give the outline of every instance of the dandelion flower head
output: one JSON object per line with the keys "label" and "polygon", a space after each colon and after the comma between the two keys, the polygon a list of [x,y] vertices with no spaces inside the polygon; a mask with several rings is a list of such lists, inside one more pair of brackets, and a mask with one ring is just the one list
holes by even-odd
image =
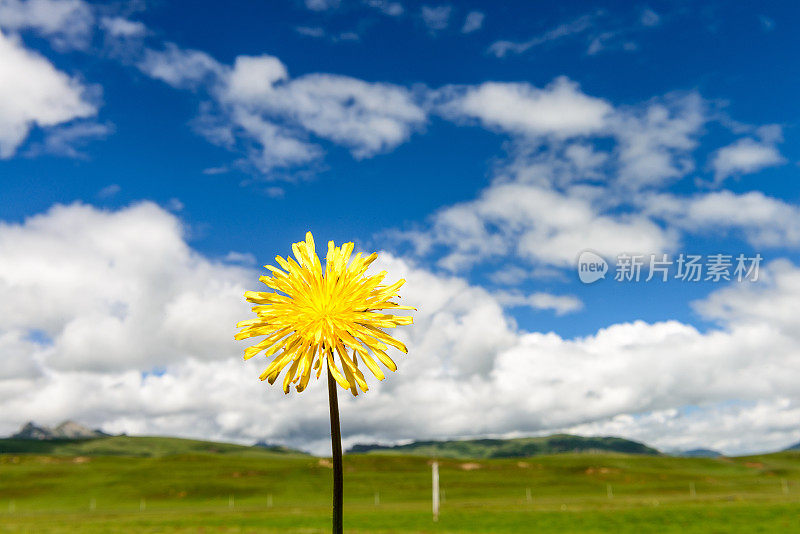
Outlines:
{"label": "dandelion flower head", "polygon": [[366,275],[367,268],[378,258],[375,253],[365,257],[359,252],[351,258],[354,246],[352,242],[337,247],[329,240],[324,270],[316,253],[312,233],[308,232],[305,240],[291,245],[295,258],[275,257],[280,268],[270,265],[265,266],[272,274],[259,278],[271,291],[246,291],[245,295],[257,317],[237,323],[241,330],[235,337],[241,339],[262,336],[266,338],[245,350],[244,358],[249,359],[264,351],[267,359],[274,357],[259,378],[273,384],[284,369],[289,367],[283,379],[283,391],[288,394],[292,383],[298,392],[305,390],[313,371],[318,379],[326,366],[339,385],[357,395],[359,387],[365,393],[368,388],[359,361],[381,381],[385,376],[377,362],[394,371],[398,368],[386,352],[390,346],[407,353],[406,346],[386,333],[383,329],[412,324],[413,317],[390,314],[395,310],[416,310],[392,301],[405,279],[388,286],[381,283],[387,274],[383,271],[370,277]]}

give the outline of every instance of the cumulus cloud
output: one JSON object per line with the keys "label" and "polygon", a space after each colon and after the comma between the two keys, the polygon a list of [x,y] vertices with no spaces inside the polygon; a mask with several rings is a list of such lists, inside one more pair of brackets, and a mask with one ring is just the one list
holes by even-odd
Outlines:
{"label": "cumulus cloud", "polygon": [[229,73],[224,91],[224,98],[233,102],[256,103],[269,97],[272,92],[272,86],[277,82],[288,78],[288,72],[285,66],[279,59],[272,56],[263,55],[258,57],[248,56],[241,56],[236,58],[232,71]]}
{"label": "cumulus cloud", "polygon": [[410,93],[405,89],[389,84],[367,82],[344,76],[325,74],[313,74],[297,78],[284,87],[278,87],[257,107],[271,114],[291,116],[307,130],[318,136],[348,147],[357,158],[368,157],[380,152],[393,148],[407,139],[414,128],[425,120],[425,113],[412,101]]}
{"label": "cumulus cloud", "polygon": [[425,253],[433,245],[445,245],[447,252],[438,260],[439,266],[452,271],[463,270],[492,257],[517,256],[538,265],[571,266],[581,250],[592,248],[606,257],[614,257],[622,251],[662,251],[674,249],[677,241],[677,235],[660,227],[645,216],[636,214],[616,215],[605,213],[588,199],[574,193],[565,193],[535,184],[497,182],[483,191],[478,199],[444,208],[433,215],[430,229],[422,233],[407,232],[400,237],[415,243],[418,253]]}
{"label": "cumulus cloud", "polygon": [[[244,272],[241,268],[211,262],[193,253],[184,242],[181,224],[171,215],[152,203],[142,203],[117,212],[104,212],[86,205],[55,206],[47,213],[30,218],[22,225],[0,225],[0,293],[4,302],[9,303],[0,314],[0,329],[8,331],[41,332],[52,342],[50,353],[44,362],[49,368],[76,371],[112,371],[132,369],[145,370],[153,366],[166,366],[187,357],[214,359],[229,357],[233,352],[227,340],[232,331],[231,321],[244,310],[234,297],[241,295]],[[193,322],[198,319],[219,325],[212,329],[194,333]]]}
{"label": "cumulus cloud", "polygon": [[208,54],[197,50],[190,50],[182,49],[173,43],[166,43],[164,49],[159,51],[151,49],[146,49],[143,58],[137,66],[149,76],[162,81],[176,88],[193,88],[212,80],[222,72],[222,66]]}
{"label": "cumulus cloud", "polygon": [[[440,208],[418,229],[391,233],[395,237],[413,244],[416,254],[436,261],[440,267],[456,272],[501,259],[525,262],[533,269],[570,267],[581,250],[590,248],[611,259],[621,253],[656,253],[673,251],[687,235],[726,234],[746,238],[753,246],[798,247],[798,206],[756,191],[738,194],[726,191],[710,194],[682,195],[658,193],[696,170],[695,152],[709,122],[721,120],[697,92],[671,93],[634,105],[614,107],[607,101],[583,93],[575,83],[562,77],[542,89],[523,83],[488,82],[475,86],[448,86],[432,93],[430,109],[457,123],[476,121],[485,127],[509,134],[512,142],[505,144],[509,157],[494,166],[492,183],[474,200]],[[733,130],[754,131],[763,149],[781,140],[780,129],[773,125],[758,128],[733,126]],[[740,171],[744,169],[744,158],[738,162]]]}
{"label": "cumulus cloud", "polygon": [[464,87],[452,86],[443,88],[438,94],[439,110],[446,116],[454,119],[465,118],[478,120],[487,127],[521,135],[565,137],[595,133],[605,128],[607,118],[613,107],[604,100],[584,94],[576,83],[564,77],[559,77],[546,87],[540,89],[525,83],[486,82],[480,85]]}
{"label": "cumulus cloud", "polygon": [[388,83],[368,82],[350,77],[331,74],[309,74],[291,79],[286,67],[278,58],[268,55],[237,57],[232,67],[221,64],[203,52],[182,49],[168,42],[162,51],[147,49],[138,66],[144,73],[178,88],[203,89],[210,99],[202,104],[200,117],[194,122],[195,129],[211,141],[234,150],[243,150],[248,154],[246,165],[268,174],[273,168],[308,164],[320,158],[324,152],[318,141],[325,140],[348,148],[355,158],[366,158],[389,150],[406,141],[426,120],[426,114],[408,89]]}
{"label": "cumulus cloud", "polygon": [[0,33],[0,79],[5,80],[0,86],[0,158],[8,158],[14,155],[18,148],[24,141],[33,127],[48,127],[68,122],[74,119],[89,117],[96,113],[97,108],[90,97],[91,90],[79,81],[56,69],[47,59],[36,53],[25,48],[17,38]]}
{"label": "cumulus cloud", "polygon": [[708,120],[705,101],[696,92],[670,94],[635,107],[622,109],[612,117],[610,126],[618,140],[619,181],[628,187],[637,188],[658,185],[684,176],[695,168],[691,151],[696,148],[701,130]]}
{"label": "cumulus cloud", "polygon": [[743,138],[716,151],[712,157],[710,163],[715,175],[715,181],[719,183],[731,176],[754,173],[768,167],[780,165],[786,162],[774,144],[762,141],[757,141],[751,138]]}
{"label": "cumulus cloud", "polygon": [[[676,321],[613,324],[587,337],[568,339],[555,334],[519,331],[496,296],[457,277],[436,274],[385,252],[375,267],[407,280],[402,300],[418,307],[414,326],[396,333],[410,348],[409,356],[398,356],[399,371],[380,383],[371,378],[369,395],[341,400],[344,442],[485,435],[516,435],[568,428],[620,433],[665,446],[688,444],[693,435],[728,453],[784,446],[797,438],[797,429],[787,423],[798,411],[799,327],[793,304],[800,296],[800,268],[786,261],[769,264],[762,283],[732,284],[698,304],[698,311],[720,325],[705,332]],[[324,386],[289,396],[256,380],[263,362],[240,360],[242,345],[232,341],[235,321],[250,313],[241,293],[254,285],[257,273],[249,268],[208,259],[186,245],[179,219],[153,204],[143,203],[114,212],[83,205],[57,206],[20,224],[0,224],[0,296],[7,305],[0,309],[0,398],[5,409],[0,417],[0,432],[10,432],[29,418],[48,424],[71,417],[113,432],[172,434],[246,442],[265,439],[325,452],[328,440],[327,409]],[[703,408],[685,425],[676,416],[686,405]],[[668,421],[670,432],[658,434],[654,429],[658,420]],[[741,403],[741,411],[726,409],[732,399]],[[776,405],[779,409],[759,422],[759,417]],[[633,421],[643,421],[638,435]]]}
{"label": "cumulus cloud", "polygon": [[[777,451],[800,441],[800,433],[796,423],[800,414],[800,402],[786,398],[778,398],[773,400],[760,401],[711,403],[707,405],[661,410],[639,415],[623,414],[601,421],[578,425],[562,429],[562,431],[586,435],[609,435],[620,436],[650,444],[664,451],[684,451],[701,448],[708,448],[730,454],[745,454],[757,451]],[[754,442],[752,435],[757,435],[758,439]]]}
{"label": "cumulus cloud", "polygon": [[414,101],[409,90],[390,84],[372,83],[345,76],[326,74],[310,74],[289,80],[286,68],[278,59],[271,56],[248,57],[240,56],[216,93],[223,109],[235,127],[256,141],[258,148],[258,160],[261,170],[268,171],[271,167],[311,161],[319,157],[322,149],[305,140],[310,135],[348,147],[355,158],[365,158],[393,148],[406,140],[416,128],[426,120],[426,114]]}
{"label": "cumulus cloud", "polygon": [[753,247],[794,247],[800,245],[800,207],[766,195],[759,191],[755,191],[739,194],[728,191],[715,192],[683,197],[665,194],[648,197],[645,208],[648,213],[665,221],[676,227],[698,234],[715,234],[735,233],[739,237],[744,237]]}
{"label": "cumulus cloud", "polygon": [[[473,116],[489,127],[513,134],[509,160],[495,167],[493,181],[476,199],[440,208],[422,229],[392,234],[414,245],[417,255],[434,257],[440,267],[455,272],[501,258],[524,261],[534,269],[571,267],[580,251],[590,248],[611,259],[622,252],[669,252],[677,247],[684,231],[691,230],[687,219],[675,223],[666,215],[668,204],[663,196],[659,201],[641,191],[660,187],[686,174],[693,166],[692,150],[696,147],[700,129],[707,120],[703,101],[697,94],[671,95],[629,108],[614,108],[608,102],[583,94],[573,82],[561,77],[542,90],[525,84],[486,83],[476,87],[443,89],[438,93],[434,109],[457,122]],[[596,139],[610,139],[603,149],[595,143]]]}
{"label": "cumulus cloud", "polygon": [[0,0],[0,29],[8,31],[19,31],[32,30],[48,38],[54,46],[61,49],[78,48],[86,48],[90,42],[94,17],[90,5],[82,0]]}
{"label": "cumulus cloud", "polygon": [[[681,178],[695,168],[693,153],[704,126],[710,120],[706,101],[696,92],[672,93],[632,106],[615,107],[606,100],[584,93],[574,81],[562,76],[541,89],[526,83],[488,82],[475,86],[447,86],[433,93],[431,107],[445,117],[458,122],[477,120],[485,127],[513,135],[522,144],[538,148],[538,144],[549,143],[548,150],[553,153],[563,149],[566,157],[578,165],[582,159],[586,165],[600,166],[599,157],[609,162],[603,176],[628,189],[638,189],[656,186]],[[591,144],[574,142],[581,139],[611,139],[614,153],[608,154],[594,150]]]}

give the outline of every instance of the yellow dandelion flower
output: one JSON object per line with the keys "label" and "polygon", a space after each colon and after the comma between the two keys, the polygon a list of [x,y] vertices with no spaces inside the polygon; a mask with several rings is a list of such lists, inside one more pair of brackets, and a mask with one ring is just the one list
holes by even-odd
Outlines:
{"label": "yellow dandelion flower", "polygon": [[[241,339],[262,336],[266,338],[245,350],[244,358],[248,359],[264,351],[267,358],[275,357],[259,377],[273,384],[283,370],[289,366],[283,380],[283,391],[288,393],[293,382],[298,393],[305,389],[314,370],[318,379],[325,365],[339,385],[357,395],[357,387],[366,392],[368,387],[359,365],[359,359],[380,381],[385,377],[376,360],[392,371],[396,370],[396,365],[386,352],[390,346],[407,353],[406,346],[386,333],[383,329],[412,324],[413,317],[393,315],[384,310],[416,310],[391,301],[405,281],[401,280],[391,285],[380,284],[388,273],[384,271],[372,276],[366,276],[367,268],[378,258],[376,253],[363,257],[360,252],[350,259],[354,246],[353,242],[337,247],[329,241],[324,270],[316,253],[312,233],[308,232],[305,240],[291,245],[295,258],[275,257],[280,268],[270,265],[265,266],[272,274],[259,279],[273,291],[260,292],[246,291],[245,298],[256,305],[252,308],[258,317],[237,323],[242,330],[234,337]],[[340,368],[334,359],[337,354]]]}

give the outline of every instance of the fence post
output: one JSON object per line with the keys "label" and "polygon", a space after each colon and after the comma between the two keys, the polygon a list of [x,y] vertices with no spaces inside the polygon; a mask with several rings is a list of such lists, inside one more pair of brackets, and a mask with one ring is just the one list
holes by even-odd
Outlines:
{"label": "fence post", "polygon": [[432,504],[433,520],[438,522],[439,514],[439,499],[440,495],[439,488],[439,466],[437,461],[432,462]]}

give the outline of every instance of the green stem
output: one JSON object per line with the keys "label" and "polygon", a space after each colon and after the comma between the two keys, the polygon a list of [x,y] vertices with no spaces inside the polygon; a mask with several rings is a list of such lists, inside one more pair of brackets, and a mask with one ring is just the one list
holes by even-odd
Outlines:
{"label": "green stem", "polygon": [[331,428],[332,451],[333,473],[333,534],[343,534],[343,479],[342,456],[341,435],[339,419],[337,391],[337,383],[328,369],[328,386]]}

